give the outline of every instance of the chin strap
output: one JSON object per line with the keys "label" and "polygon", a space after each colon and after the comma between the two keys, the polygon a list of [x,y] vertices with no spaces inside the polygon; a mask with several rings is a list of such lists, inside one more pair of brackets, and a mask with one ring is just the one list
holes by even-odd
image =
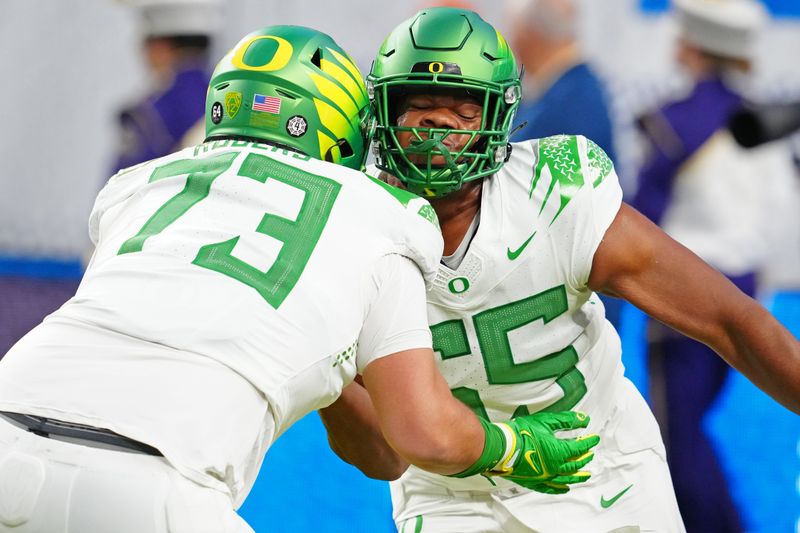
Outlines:
{"label": "chin strap", "polygon": [[526,127],[528,123],[528,121],[524,121],[521,123],[512,130],[509,132],[508,139],[510,140],[513,135],[518,131]]}

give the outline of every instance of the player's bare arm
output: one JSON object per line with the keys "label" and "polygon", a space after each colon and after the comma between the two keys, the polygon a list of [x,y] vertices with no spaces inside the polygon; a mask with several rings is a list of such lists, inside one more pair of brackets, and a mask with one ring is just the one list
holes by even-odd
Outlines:
{"label": "player's bare arm", "polygon": [[[357,382],[350,385],[348,393],[331,406],[320,412],[329,434],[331,445],[336,453],[371,477],[385,479],[398,477],[410,463],[430,471],[456,477],[468,477],[478,474],[502,476],[527,488],[549,494],[568,493],[570,485],[590,479],[590,473],[581,469],[595,457],[592,449],[599,441],[598,435],[584,435],[573,438],[556,436],[557,432],[586,428],[590,422],[586,414],[573,412],[538,413],[495,424],[479,419],[462,403],[453,397],[444,379],[436,369],[435,361],[429,349],[413,349],[377,359],[366,367],[363,380],[370,398],[364,396],[364,390]],[[389,464],[381,466],[379,458],[386,458]],[[524,450],[536,450],[533,454]]]}
{"label": "player's bare arm", "polygon": [[409,463],[404,459],[386,442],[380,429],[376,413],[362,379],[358,376],[355,381],[346,387],[339,398],[330,406],[319,411],[320,417],[327,430],[330,447],[341,459],[357,467],[370,478],[385,480],[396,480],[407,468]]}
{"label": "player's bare arm", "polygon": [[431,350],[419,349],[405,351],[373,361],[364,370],[363,377],[365,386],[372,400],[381,431],[390,445],[409,462],[427,470],[443,474],[453,474],[463,471],[477,460],[483,448],[484,432],[478,420],[468,408],[453,397],[448,386],[436,367]]}
{"label": "player's bare arm", "polygon": [[631,207],[623,204],[594,257],[589,287],[604,294],[624,298],[658,320],[681,332],[706,344],[759,387],[785,406],[800,414],[800,342],[757,302],[745,295],[728,280],[686,248],[675,241]]}

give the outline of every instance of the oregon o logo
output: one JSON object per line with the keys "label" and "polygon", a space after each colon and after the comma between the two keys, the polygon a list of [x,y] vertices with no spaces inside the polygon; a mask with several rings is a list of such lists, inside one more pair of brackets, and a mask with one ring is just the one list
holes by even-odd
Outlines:
{"label": "oregon o logo", "polygon": [[[266,72],[279,70],[285,67],[291,58],[293,50],[292,44],[282,38],[275,36],[255,36],[242,44],[235,52],[231,61],[234,66],[243,70],[260,71]],[[249,65],[244,62],[244,56],[253,43],[265,39],[269,39],[274,41],[279,45],[268,62],[262,65]]]}
{"label": "oregon o logo", "polygon": [[465,292],[469,289],[470,285],[468,279],[464,277],[458,277],[453,279],[448,283],[448,287],[451,293],[456,294],[460,294]]}
{"label": "oregon o logo", "polygon": [[439,62],[431,62],[428,67],[429,71],[430,72],[436,74],[436,73],[440,73],[444,70],[444,66],[443,63]]}

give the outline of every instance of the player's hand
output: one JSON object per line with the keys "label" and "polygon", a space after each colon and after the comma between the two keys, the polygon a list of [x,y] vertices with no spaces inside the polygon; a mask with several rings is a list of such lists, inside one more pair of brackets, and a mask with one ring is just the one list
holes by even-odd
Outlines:
{"label": "player's hand", "polygon": [[586,428],[589,422],[589,417],[583,413],[569,412],[559,413],[538,413],[519,417],[499,424],[508,438],[509,434],[513,435],[510,452],[486,474],[501,476],[529,489],[544,493],[561,494],[568,492],[570,485],[584,482],[590,478],[590,472],[580,470],[594,458],[594,452],[590,450],[598,444],[600,439],[598,435],[586,435],[575,438],[559,438],[555,432]]}

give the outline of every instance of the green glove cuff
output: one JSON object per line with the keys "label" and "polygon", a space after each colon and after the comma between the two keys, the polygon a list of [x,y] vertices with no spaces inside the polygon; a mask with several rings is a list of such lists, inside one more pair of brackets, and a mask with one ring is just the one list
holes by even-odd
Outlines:
{"label": "green glove cuff", "polygon": [[479,417],[485,433],[485,440],[483,452],[476,462],[465,470],[459,473],[450,475],[450,477],[462,478],[480,474],[492,469],[503,459],[507,452],[507,440],[503,431],[498,426]]}

